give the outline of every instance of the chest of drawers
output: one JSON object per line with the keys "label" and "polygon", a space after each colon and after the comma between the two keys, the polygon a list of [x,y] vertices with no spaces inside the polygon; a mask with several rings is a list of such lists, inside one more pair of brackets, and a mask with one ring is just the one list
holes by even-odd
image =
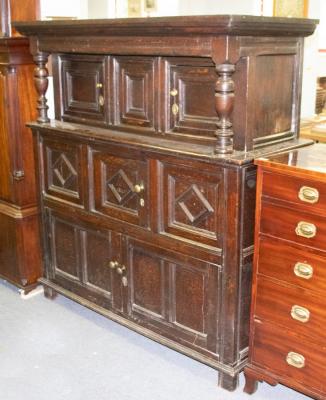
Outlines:
{"label": "chest of drawers", "polygon": [[[230,391],[236,387],[239,374],[247,360],[250,289],[252,258],[256,171],[252,161],[254,156],[307,145],[298,139],[298,129],[303,37],[313,33],[316,21],[232,16],[206,16],[118,20],[19,23],[16,28],[31,38],[31,47],[37,66],[35,75],[38,92],[38,121],[30,124],[34,135],[38,169],[40,202],[42,211],[45,270],[42,280],[47,294],[61,293],[134,330],[211,366],[219,370],[219,384]],[[55,92],[55,121],[48,121],[46,101],[47,73],[45,65],[48,54],[52,54]]]}
{"label": "chest of drawers", "polygon": [[245,368],[246,380],[245,392],[251,393],[255,390],[257,381],[263,380],[272,384],[281,383],[318,399],[326,399],[326,336],[325,332],[326,320],[326,164],[326,146],[321,144],[266,159],[258,159],[258,177],[255,244],[256,248],[254,264],[253,293],[252,303],[249,365]]}

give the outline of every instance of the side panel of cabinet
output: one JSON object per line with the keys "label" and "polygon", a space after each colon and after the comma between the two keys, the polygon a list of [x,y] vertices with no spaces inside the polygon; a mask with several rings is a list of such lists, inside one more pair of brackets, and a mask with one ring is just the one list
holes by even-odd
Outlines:
{"label": "side panel of cabinet", "polygon": [[216,353],[217,349],[219,299],[219,267],[181,254],[173,253],[166,249],[162,249],[127,238],[127,258],[126,262],[129,292],[128,301],[128,312],[131,318],[136,320],[145,326],[154,326],[156,331],[179,342]]}

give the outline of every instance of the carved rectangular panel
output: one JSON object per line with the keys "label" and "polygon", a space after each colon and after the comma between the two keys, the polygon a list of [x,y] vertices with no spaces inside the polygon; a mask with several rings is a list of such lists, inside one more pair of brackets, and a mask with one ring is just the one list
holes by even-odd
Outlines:
{"label": "carved rectangular panel", "polygon": [[[136,158],[138,154],[123,152],[112,147],[106,151],[92,151],[93,177],[94,186],[93,197],[93,206],[95,211],[113,218],[117,218],[133,224],[144,226],[148,226],[149,192],[148,165],[146,160],[142,157]],[[114,154],[125,154],[126,157],[119,157]]]}
{"label": "carved rectangular panel", "polygon": [[62,116],[64,120],[92,124],[103,125],[107,118],[106,107],[107,109],[105,72],[106,70],[106,58],[102,56],[74,55],[62,55],[60,58],[61,71],[62,103]]}
{"label": "carved rectangular panel", "polygon": [[222,228],[223,182],[222,170],[215,173],[202,171],[167,164],[163,166],[163,220],[164,232],[168,233],[174,236],[217,247],[221,247]]}
{"label": "carved rectangular panel", "polygon": [[52,272],[54,276],[62,276],[66,279],[75,280],[79,281],[81,276],[81,267],[80,250],[79,243],[80,245],[79,229],[73,224],[65,220],[52,216],[50,221],[51,239],[51,258]]}
{"label": "carved rectangular panel", "polygon": [[190,344],[194,347],[208,349],[215,352],[217,347],[217,333],[219,282],[219,268],[185,255],[179,254],[128,238],[127,260],[126,264],[129,290],[128,307],[130,317],[145,325],[155,326],[159,333],[166,332],[168,336],[173,337],[177,342]]}
{"label": "carved rectangular panel", "polygon": [[82,178],[82,145],[73,142],[65,143],[64,142],[60,143],[48,139],[44,139],[43,146],[44,165],[45,195],[54,199],[59,200],[61,199],[77,205],[83,205],[83,196],[84,190]]}
{"label": "carved rectangular panel", "polygon": [[114,73],[115,77],[114,81],[116,85],[114,94],[115,120],[115,125],[126,128],[135,127],[141,127],[154,131],[155,93],[155,59],[148,57],[122,57],[114,58]]}
{"label": "carved rectangular panel", "polygon": [[168,82],[169,88],[167,100],[168,106],[169,127],[173,132],[186,133],[192,135],[199,136],[214,137],[214,133],[217,129],[216,124],[218,119],[215,107],[215,85],[217,80],[217,76],[214,64],[210,61],[194,59],[181,61],[180,59],[167,62],[168,74]]}

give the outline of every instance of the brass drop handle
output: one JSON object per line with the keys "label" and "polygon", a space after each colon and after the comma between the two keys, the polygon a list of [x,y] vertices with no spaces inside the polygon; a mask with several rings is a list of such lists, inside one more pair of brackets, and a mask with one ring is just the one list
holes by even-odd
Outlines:
{"label": "brass drop handle", "polygon": [[126,267],[124,265],[120,265],[116,268],[116,272],[120,275],[123,275],[126,270]]}
{"label": "brass drop handle", "polygon": [[297,262],[294,267],[294,274],[299,277],[307,280],[312,278],[313,274],[313,267],[307,263]]}
{"label": "brass drop handle", "polygon": [[308,222],[302,221],[298,223],[296,228],[295,231],[297,235],[303,237],[308,238],[312,238],[316,236],[317,230],[316,226],[313,224]]}
{"label": "brass drop handle", "polygon": [[98,101],[101,107],[102,106],[103,106],[105,102],[104,98],[101,94],[100,96],[99,94]]}
{"label": "brass drop handle", "polygon": [[296,320],[300,322],[305,323],[309,321],[310,317],[310,311],[306,308],[301,306],[295,305],[293,305],[291,311],[291,317]]}
{"label": "brass drop handle", "polygon": [[118,267],[119,265],[120,264],[116,261],[110,261],[109,263],[109,267],[112,269],[114,269]]}
{"label": "brass drop handle", "polygon": [[292,366],[299,369],[304,367],[305,365],[305,357],[302,355],[298,353],[294,352],[290,352],[287,354],[286,361],[287,363]]}
{"label": "brass drop handle", "polygon": [[313,204],[318,202],[319,198],[319,191],[315,188],[310,187],[306,186],[302,186],[299,191],[298,196],[301,201],[306,202]]}
{"label": "brass drop handle", "polygon": [[140,193],[145,190],[144,184],[142,182],[139,184],[134,185],[133,190],[136,193]]}

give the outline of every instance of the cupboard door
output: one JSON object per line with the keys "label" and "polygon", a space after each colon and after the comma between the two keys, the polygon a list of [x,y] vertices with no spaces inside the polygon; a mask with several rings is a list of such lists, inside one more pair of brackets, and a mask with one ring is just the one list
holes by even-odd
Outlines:
{"label": "cupboard door", "polygon": [[114,93],[115,125],[127,129],[141,127],[142,131],[147,130],[154,131],[155,93],[155,59],[150,57],[125,57],[122,56],[114,58],[115,81],[116,85]]}
{"label": "cupboard door", "polygon": [[88,55],[61,55],[59,61],[61,69],[62,105],[62,116],[63,120],[84,123],[100,125],[104,125],[106,121],[106,83],[105,79],[106,63],[106,58],[102,56]]}
{"label": "cupboard door", "polygon": [[217,352],[217,331],[218,309],[219,277],[219,267],[187,256],[171,252],[167,249],[163,249],[128,238],[127,245],[126,275],[128,279],[128,310],[129,316],[145,326],[154,326],[158,333],[164,331],[164,335],[182,343],[190,344],[195,348],[199,347],[213,352]]}
{"label": "cupboard door", "polygon": [[84,201],[83,196],[84,190],[82,178],[82,145],[74,142],[59,143],[59,142],[45,138],[43,142],[44,172],[45,196],[58,201],[63,200],[76,205],[83,206]]}
{"label": "cupboard door", "polygon": [[120,277],[110,263],[120,264],[120,235],[107,230],[99,230],[92,226],[78,224],[76,221],[48,210],[49,219],[47,225],[49,230],[50,244],[50,260],[48,273],[49,278],[63,287],[76,293],[101,306],[108,308],[114,308],[121,311],[123,307],[122,296],[122,286]]}
{"label": "cupboard door", "polygon": [[93,150],[92,153],[93,177],[94,186],[93,195],[93,207],[95,211],[109,217],[114,218],[145,227],[149,226],[149,196],[148,161],[141,155],[135,152],[131,152],[126,149],[118,149],[111,147],[107,149]]}
{"label": "cupboard door", "polygon": [[168,105],[169,127],[173,132],[186,133],[192,135],[199,136],[214,137],[214,133],[217,128],[216,124],[218,119],[215,107],[215,86],[217,78],[215,67],[212,63],[208,61],[195,59],[185,60],[176,59],[167,62],[168,68],[168,80],[169,88]]}
{"label": "cupboard door", "polygon": [[222,224],[223,188],[223,176],[221,170],[214,173],[204,170],[202,165],[195,168],[191,168],[163,163],[163,170],[163,232],[172,235],[181,239],[188,239],[194,242],[221,248]]}

